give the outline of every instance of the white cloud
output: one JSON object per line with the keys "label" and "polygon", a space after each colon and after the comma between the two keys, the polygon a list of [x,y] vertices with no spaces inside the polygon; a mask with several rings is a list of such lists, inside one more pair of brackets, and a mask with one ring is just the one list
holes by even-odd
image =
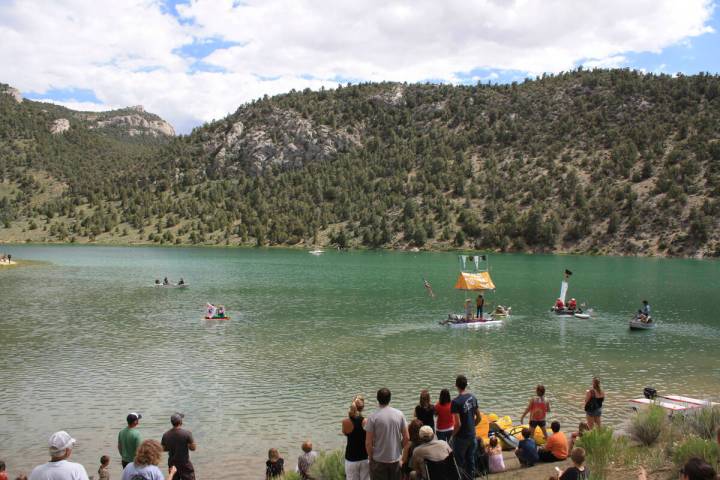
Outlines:
{"label": "white cloud", "polygon": [[[116,106],[141,104],[172,122],[180,132],[187,132],[190,127],[234,111],[238,105],[259,96],[304,88],[333,87],[338,79],[418,81],[429,79],[456,82],[478,68],[526,72],[531,75],[570,69],[579,63],[590,66],[614,66],[623,64],[627,53],[643,51],[655,52],[711,30],[707,25],[713,9],[711,0],[610,0],[598,2],[572,0],[462,1],[425,0],[342,2],[326,0],[248,0],[240,3],[227,0],[195,0],[177,7],[183,21],[162,10],[159,0],[96,1],[90,0],[0,1],[0,63],[3,67],[0,80],[26,91],[45,92],[54,88],[92,89],[101,104]],[[211,37],[241,44],[215,51],[202,60],[221,71],[194,71],[194,57],[180,55],[178,48],[196,41],[199,45]]]}

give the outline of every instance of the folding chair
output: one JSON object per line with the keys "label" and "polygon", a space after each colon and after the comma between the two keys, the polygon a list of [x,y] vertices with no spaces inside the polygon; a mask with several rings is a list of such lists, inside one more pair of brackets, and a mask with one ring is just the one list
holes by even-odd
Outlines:
{"label": "folding chair", "polygon": [[425,470],[425,478],[428,480],[465,480],[461,474],[452,454],[451,454],[443,460],[437,461],[425,460],[424,464]]}

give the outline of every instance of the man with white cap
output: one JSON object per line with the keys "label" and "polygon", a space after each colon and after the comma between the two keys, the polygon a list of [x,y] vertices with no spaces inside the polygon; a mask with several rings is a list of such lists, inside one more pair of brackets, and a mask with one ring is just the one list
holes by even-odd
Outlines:
{"label": "man with white cap", "polygon": [[434,462],[445,460],[448,456],[452,454],[452,449],[446,441],[437,439],[431,426],[425,425],[420,428],[418,436],[420,444],[414,450],[411,459],[411,465],[412,469],[415,474],[414,478],[420,479],[424,478],[424,463],[426,459]]}
{"label": "man with white cap", "polygon": [[76,440],[64,431],[59,431],[51,435],[49,439],[49,452],[51,457],[50,462],[40,465],[34,468],[29,476],[29,480],[88,480],[88,476],[84,467],[80,464],[67,461],[71,454]]}
{"label": "man with white cap", "polygon": [[118,450],[121,456],[121,461],[123,469],[130,463],[134,461],[137,450],[142,440],[138,427],[139,421],[142,417],[140,413],[131,412],[126,416],[127,426],[118,433]]}

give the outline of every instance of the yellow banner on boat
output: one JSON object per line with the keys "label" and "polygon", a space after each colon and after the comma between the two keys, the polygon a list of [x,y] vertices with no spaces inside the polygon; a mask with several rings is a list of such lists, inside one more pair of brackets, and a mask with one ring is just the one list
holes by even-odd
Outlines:
{"label": "yellow banner on boat", "polygon": [[461,272],[454,287],[455,289],[468,290],[494,290],[495,286],[488,272],[469,273],[465,272]]}

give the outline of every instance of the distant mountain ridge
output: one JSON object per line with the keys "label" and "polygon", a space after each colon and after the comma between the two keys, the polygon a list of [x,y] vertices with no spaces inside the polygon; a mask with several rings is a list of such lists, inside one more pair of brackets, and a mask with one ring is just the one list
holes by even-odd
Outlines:
{"label": "distant mountain ridge", "polygon": [[[122,157],[120,170],[107,158],[96,159],[79,171],[59,167],[52,157],[29,164],[17,161],[4,166],[7,189],[19,189],[26,175],[49,175],[69,188],[43,203],[31,192],[3,222],[10,227],[0,228],[0,239],[61,241],[138,242],[190,244],[325,245],[406,248],[473,248],[508,251],[567,252],[634,255],[714,256],[720,254],[720,79],[715,75],[676,76],[644,74],[627,70],[579,70],[508,85],[455,86],[428,84],[374,83],[344,86],[335,90],[305,91],[263,98],[240,107],[235,113],[163,144],[135,144],[131,135],[111,137],[133,153]],[[80,130],[90,136],[99,128],[90,125],[107,119],[80,118]],[[33,217],[56,227],[45,232],[28,228]],[[0,117],[0,139],[7,128],[5,116]],[[12,159],[24,148],[15,140]],[[133,114],[116,110],[114,119]]]}

